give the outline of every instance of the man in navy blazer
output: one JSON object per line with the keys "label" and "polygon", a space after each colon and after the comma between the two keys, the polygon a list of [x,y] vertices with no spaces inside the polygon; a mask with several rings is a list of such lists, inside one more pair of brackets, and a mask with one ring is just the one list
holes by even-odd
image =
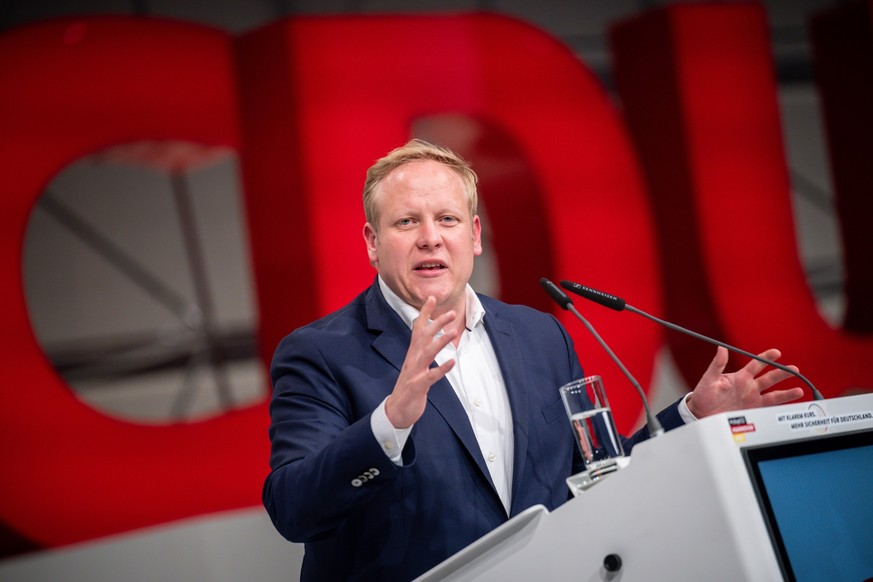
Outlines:
{"label": "man in navy blazer", "polygon": [[[274,392],[271,404],[272,471],[265,483],[262,499],[277,529],[290,541],[305,543],[302,580],[411,580],[525,509],[540,503],[552,511],[570,497],[565,479],[583,468],[557,387],[584,376],[569,335],[553,316],[522,306],[511,305],[474,293],[468,284],[475,256],[481,253],[481,226],[476,211],[476,177],[467,163],[451,151],[415,139],[378,161],[368,172],[364,193],[366,246],[378,276],[373,284],[344,308],[290,334],[278,345],[271,369]],[[764,367],[754,360],[732,375],[723,373],[728,356],[721,348],[689,399],[684,398],[658,415],[667,431],[692,419],[724,410],[782,403],[802,396],[801,388],[760,393],[789,375],[774,369],[758,376]],[[625,442],[626,450],[649,436],[644,428]],[[779,358],[778,350],[768,350],[763,357]]]}

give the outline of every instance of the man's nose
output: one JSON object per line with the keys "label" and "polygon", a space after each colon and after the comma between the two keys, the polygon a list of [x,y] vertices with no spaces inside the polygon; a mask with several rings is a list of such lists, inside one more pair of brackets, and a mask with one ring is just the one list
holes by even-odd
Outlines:
{"label": "man's nose", "polygon": [[441,245],[441,235],[438,226],[434,223],[430,221],[423,221],[419,229],[418,246],[422,248],[434,248]]}

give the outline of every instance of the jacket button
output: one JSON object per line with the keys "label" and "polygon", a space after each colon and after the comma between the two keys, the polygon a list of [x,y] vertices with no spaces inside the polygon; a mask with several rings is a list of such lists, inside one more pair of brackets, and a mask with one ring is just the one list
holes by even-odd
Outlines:
{"label": "jacket button", "polygon": [[351,485],[354,487],[360,487],[363,483],[360,479],[356,478],[351,481]]}

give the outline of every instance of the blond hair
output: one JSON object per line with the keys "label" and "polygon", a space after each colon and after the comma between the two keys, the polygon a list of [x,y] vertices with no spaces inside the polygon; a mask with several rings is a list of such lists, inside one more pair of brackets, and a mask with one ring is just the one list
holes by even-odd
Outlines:
{"label": "blond hair", "polygon": [[402,165],[413,161],[424,160],[432,160],[445,165],[457,173],[463,180],[471,218],[476,215],[478,203],[478,195],[477,188],[478,178],[468,162],[451,150],[442,146],[435,145],[420,139],[412,139],[404,145],[393,150],[377,161],[368,169],[363,192],[363,202],[366,220],[375,230],[378,226],[375,200],[376,190],[380,183],[394,170]]}

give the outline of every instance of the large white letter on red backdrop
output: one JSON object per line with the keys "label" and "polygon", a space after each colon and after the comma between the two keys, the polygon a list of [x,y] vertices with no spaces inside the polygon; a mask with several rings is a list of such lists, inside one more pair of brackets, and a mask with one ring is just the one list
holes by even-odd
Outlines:
{"label": "large white letter on red backdrop", "polygon": [[6,537],[29,540],[35,546],[57,546],[199,514],[257,504],[267,467],[266,414],[263,405],[196,423],[150,426],[110,418],[80,402],[49,364],[33,333],[26,309],[22,278],[22,243],[30,212],[47,183],[62,169],[79,158],[112,145],[142,140],[180,140],[235,147],[238,133],[230,40],[218,31],[187,24],[128,18],[89,18],[30,25],[0,36],[0,174],[4,185],[0,202],[0,404],[0,519]]}
{"label": "large white letter on red backdrop", "polygon": [[[797,248],[766,17],[762,6],[748,5],[685,5],[660,9],[624,23],[614,29],[615,72],[627,119],[642,159],[657,218],[669,319],[754,351],[779,346],[787,362],[796,363],[826,396],[837,396],[852,388],[873,386],[873,340],[830,327],[819,314],[804,275]],[[708,345],[673,334],[667,337],[688,382],[694,382],[713,351]]]}
{"label": "large white letter on red backdrop", "polygon": [[[491,190],[483,183],[482,195],[492,220],[503,296],[526,297],[543,309],[553,309],[538,283],[539,276],[574,279],[632,294],[640,307],[660,311],[660,292],[653,229],[637,163],[622,123],[600,84],[569,50],[531,26],[497,15],[373,18],[297,18],[279,22],[240,38],[237,47],[243,122],[243,168],[260,308],[262,312],[261,345],[272,348],[291,329],[343,305],[374,280],[361,235],[364,220],[361,197],[365,169],[390,149],[409,140],[415,120],[448,113],[466,115],[497,127],[514,141],[537,181],[534,188],[525,192]],[[650,383],[653,356],[660,345],[660,331],[645,321],[618,317],[594,306],[589,317],[595,325],[609,319],[602,332],[646,387]],[[573,333],[586,373],[604,375],[622,429],[639,419],[640,404],[629,385],[579,324],[564,317]],[[510,249],[520,238],[530,251],[522,257]],[[520,212],[519,198],[525,198],[538,212]],[[471,157],[491,154],[486,141]]]}

